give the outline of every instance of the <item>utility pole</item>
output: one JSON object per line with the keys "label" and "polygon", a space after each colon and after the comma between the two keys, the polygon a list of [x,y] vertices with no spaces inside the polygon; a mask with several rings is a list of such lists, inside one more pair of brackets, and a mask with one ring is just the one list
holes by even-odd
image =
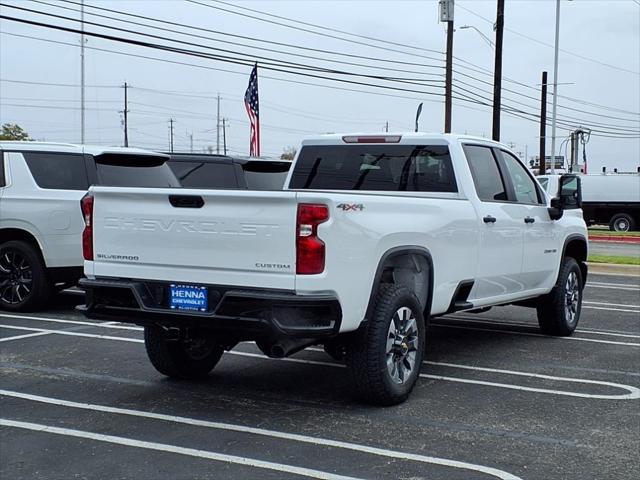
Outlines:
{"label": "utility pole", "polygon": [[558,65],[559,41],[560,8],[560,0],[556,0],[556,14],[555,37],[554,68],[553,91],[552,118],[552,127],[551,150],[551,173],[555,175],[555,154],[556,132],[557,95]]}
{"label": "utility pole", "polygon": [[539,155],[539,174],[543,176],[546,172],[546,154],[545,150],[546,142],[546,118],[547,96],[547,72],[543,70],[542,75],[541,102],[540,119],[540,132]]}
{"label": "utility pole", "polygon": [[81,71],[81,102],[81,144],[85,144],[85,46],[84,23],[84,0],[81,0],[80,9],[81,20],[80,51],[81,63],[80,67]]}
{"label": "utility pole", "polygon": [[124,108],[123,112],[124,120],[124,146],[127,147],[129,146],[128,137],[128,85],[126,81],[124,84]]}
{"label": "utility pole", "polygon": [[224,118],[222,119],[223,135],[223,147],[224,155],[227,155],[226,135],[226,119]]}
{"label": "utility pole", "polygon": [[445,86],[445,122],[444,133],[451,133],[452,101],[452,75],[453,53],[454,16],[454,0],[440,0],[440,22],[447,22],[447,36],[446,59]]}
{"label": "utility pole", "polygon": [[495,27],[496,33],[495,61],[494,72],[494,84],[493,107],[493,126],[492,139],[496,141],[500,141],[500,124],[501,102],[501,89],[502,67],[502,54],[503,40],[504,18],[504,0],[497,0],[497,11]]}
{"label": "utility pole", "polygon": [[388,134],[389,129],[389,125],[388,120],[385,124],[385,132],[387,132]]}
{"label": "utility pole", "polygon": [[189,133],[190,143],[190,153],[193,153],[193,133],[191,133],[190,135]]}
{"label": "utility pole", "polygon": [[218,93],[217,98],[217,115],[216,134],[216,153],[220,155],[220,96]]}
{"label": "utility pole", "polygon": [[170,152],[173,153],[174,149],[174,131],[173,127],[174,121],[171,117],[169,120],[170,128]]}

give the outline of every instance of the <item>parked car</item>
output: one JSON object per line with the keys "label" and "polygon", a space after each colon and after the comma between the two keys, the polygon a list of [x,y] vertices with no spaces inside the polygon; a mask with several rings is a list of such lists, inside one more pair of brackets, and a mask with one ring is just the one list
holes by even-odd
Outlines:
{"label": "parked car", "polygon": [[129,187],[176,187],[180,185],[166,163],[167,156],[142,150],[39,142],[4,142],[0,143],[0,309],[15,311],[29,311],[45,306],[53,292],[75,284],[83,273],[82,236],[84,224],[79,202],[91,185],[96,184]]}
{"label": "parked car", "polygon": [[178,179],[184,187],[191,188],[269,190],[282,190],[291,165],[290,161],[241,157],[235,156],[182,153],[171,153],[168,163]]}
{"label": "parked car", "polygon": [[[582,193],[582,208],[586,225],[601,224],[608,225],[611,231],[630,231],[640,229],[640,174],[629,173],[625,174],[611,173],[609,174],[597,174],[581,175]],[[537,178],[541,184],[551,192],[557,191],[560,175],[545,175]]]}
{"label": "parked car", "polygon": [[580,208],[580,180],[571,175],[560,180],[560,197],[550,198],[529,171],[505,145],[484,139],[465,136],[410,133],[399,135],[327,135],[305,140],[293,164],[286,191],[260,191],[137,189],[95,186],[83,200],[86,220],[85,275],[86,305],[81,307],[90,318],[144,325],[146,351],[154,367],[165,376],[195,379],[208,375],[226,351],[242,341],[255,341],[266,356],[285,357],[313,344],[322,344],[333,357],[345,358],[353,386],[366,401],[387,405],[403,402],[414,388],[424,356],[428,317],[509,304],[535,307],[542,332],[553,335],[571,335],[580,317],[583,288],[587,277],[587,232]]}

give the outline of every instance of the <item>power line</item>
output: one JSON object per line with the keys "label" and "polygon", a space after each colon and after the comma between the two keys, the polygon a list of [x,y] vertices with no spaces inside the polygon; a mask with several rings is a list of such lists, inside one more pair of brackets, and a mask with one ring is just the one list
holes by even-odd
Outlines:
{"label": "power line", "polygon": [[[97,13],[85,12],[90,15],[115,21],[174,33],[181,35],[217,42],[223,42],[227,45],[234,45],[252,49],[309,59],[367,68],[390,71],[408,73],[412,73],[434,77],[442,77],[440,73],[432,73],[413,71],[405,69],[387,67],[376,65],[376,66],[333,59],[325,59],[303,54],[288,52],[280,50],[250,45],[243,43],[217,39],[207,36],[184,32],[174,29],[151,25],[130,20],[125,20]],[[182,24],[178,24],[150,17],[132,14],[125,12],[92,6],[94,8],[98,8],[112,12],[125,16],[139,18],[158,23],[166,23],[172,25],[178,25],[187,28],[195,28]],[[77,12],[78,10],[60,5],[50,3],[39,0],[31,0],[32,2],[70,11]],[[441,66],[433,66],[403,62],[406,64],[441,69]],[[363,58],[379,62],[383,60],[373,57],[361,57]],[[327,53],[334,55],[340,55],[340,52],[334,52],[319,50],[320,52]],[[232,35],[227,33],[211,31],[220,35]],[[386,63],[398,63],[391,60],[384,60]],[[75,4],[77,3],[67,0],[62,0],[68,3]],[[281,44],[291,48],[296,47],[292,45]]]}
{"label": "power line", "polygon": [[[245,65],[252,64],[259,60],[262,68],[280,71],[275,67],[287,68],[339,75],[402,83],[423,86],[427,83],[437,83],[437,82],[414,78],[392,77],[339,70],[284,60],[280,60],[269,57],[252,55],[241,52],[201,44],[137,31],[114,26],[101,24],[89,21],[82,21],[78,19],[9,4],[0,4],[1,6],[76,23],[81,22],[85,24],[116,31],[184,45],[230,54],[243,56],[248,58],[241,58],[220,54],[207,54],[203,52],[191,51],[192,52],[206,55],[210,58],[221,61]],[[117,37],[80,30],[46,24],[49,28],[53,28],[112,40]],[[15,20],[36,25],[40,23],[27,20],[3,16],[9,20]],[[155,44],[156,47],[162,47],[167,49],[186,50],[181,48]],[[319,78],[324,78],[308,73],[305,75]],[[128,38],[126,42],[139,42]],[[118,41],[126,41],[121,36]],[[295,74],[302,74],[300,71]]]}
{"label": "power line", "polygon": [[[350,58],[355,58],[375,61],[377,62],[424,67],[423,63],[401,61],[396,59],[393,60],[347,53],[291,44],[242,35],[189,25],[168,20],[164,20],[122,11],[101,7],[94,5],[86,5],[86,7],[99,10],[151,21],[157,23],[161,23],[214,34],[247,40],[255,42],[287,47],[288,48],[328,54]],[[57,5],[47,3],[40,0],[30,0],[33,2],[64,8]],[[71,0],[62,0],[65,2],[71,4],[79,5],[79,3]],[[436,74],[426,74],[429,75],[438,75]],[[437,68],[443,68],[442,66]]]}
{"label": "power line", "polygon": [[[183,54],[206,59],[214,60],[246,66],[251,66],[251,61],[242,59],[227,58],[202,52],[174,47],[137,40],[130,39],[94,32],[84,31],[85,35],[103,39],[175,53]],[[442,94],[435,92],[368,83],[346,79],[323,76],[261,64],[262,69],[331,81],[396,91],[400,91],[425,95],[436,96],[442,96]],[[80,30],[68,27],[44,23],[36,21],[12,17],[5,15],[0,15],[0,19],[2,19],[30,25],[78,34]],[[402,83],[419,85],[423,84],[408,82],[399,82]],[[398,82],[398,80],[389,79],[386,81]]]}
{"label": "power line", "polygon": [[[429,56],[414,54],[410,54],[404,51],[354,40],[347,39],[333,35],[315,31],[295,26],[242,13],[209,4],[203,3],[193,0],[185,0],[188,2],[209,8],[227,12],[236,15],[254,19],[259,21],[277,25],[287,28],[312,34],[328,38],[332,38],[354,44],[357,44],[381,50],[389,51],[406,55],[412,55],[431,60],[440,61],[443,59]],[[295,23],[304,24],[304,22],[284,17],[279,17]],[[419,50],[435,52],[442,55],[442,51],[430,50],[420,48]],[[393,42],[375,39],[377,42],[392,44]],[[314,25],[315,28],[328,30],[330,28]],[[252,11],[265,15],[271,15],[254,9]],[[245,7],[240,7],[232,5],[237,8],[242,8],[246,10],[250,10]]]}
{"label": "power line", "polygon": [[[574,57],[616,70],[636,75],[640,75],[640,72],[624,68],[604,62],[570,51],[562,49],[558,49],[561,51],[569,54]],[[536,38],[524,34],[516,30],[505,28],[505,30],[524,38],[547,47],[554,48],[554,45],[545,42]],[[456,6],[493,25],[493,21],[462,5],[459,4]]]}
{"label": "power line", "polygon": [[[335,86],[276,77],[262,74],[261,78],[293,84],[308,86],[313,86],[335,90],[359,93],[394,98],[413,100],[419,100],[427,102],[442,103],[441,101],[416,97],[411,97],[404,95],[387,93]],[[246,77],[247,73],[231,70],[160,58],[143,55],[129,53],[113,50],[86,46],[87,49],[135,58],[157,61],[172,64],[197,68],[239,75]],[[1,31],[0,35],[6,35],[31,39],[48,43],[76,47],[76,44],[27,35],[12,33]],[[15,83],[37,84],[42,85],[66,87],[78,87],[78,84],[53,84],[42,82],[34,82],[11,80],[6,80]],[[107,88],[122,88],[119,86],[110,86]]]}

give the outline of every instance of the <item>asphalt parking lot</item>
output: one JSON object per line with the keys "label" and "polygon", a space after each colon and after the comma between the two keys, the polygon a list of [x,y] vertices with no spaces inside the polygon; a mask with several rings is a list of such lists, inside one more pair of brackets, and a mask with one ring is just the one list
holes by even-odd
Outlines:
{"label": "asphalt parking lot", "polygon": [[266,359],[250,344],[243,344],[225,356],[208,380],[200,383],[172,381],[161,376],[148,363],[138,327],[86,320],[72,309],[83,300],[80,294],[62,294],[50,310],[25,316],[0,312],[0,459],[0,479],[281,479],[308,478],[331,479],[640,479],[640,277],[591,275],[586,290],[581,322],[573,338],[552,338],[538,334],[534,311],[510,306],[477,315],[465,313],[434,319],[429,329],[427,357],[418,386],[406,404],[390,408],[373,408],[353,402],[343,368],[317,349],[307,350],[285,360]]}

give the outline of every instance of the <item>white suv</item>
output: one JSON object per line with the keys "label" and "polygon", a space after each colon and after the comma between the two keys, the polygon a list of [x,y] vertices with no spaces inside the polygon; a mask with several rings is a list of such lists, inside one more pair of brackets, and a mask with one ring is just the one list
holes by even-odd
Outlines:
{"label": "white suv", "polygon": [[180,185],[166,164],[167,156],[142,150],[107,147],[96,147],[40,142],[0,142],[0,308],[12,311],[29,311],[44,306],[54,291],[75,284],[82,275],[83,258],[81,245],[84,223],[79,202],[92,184],[131,186],[175,187]]}

